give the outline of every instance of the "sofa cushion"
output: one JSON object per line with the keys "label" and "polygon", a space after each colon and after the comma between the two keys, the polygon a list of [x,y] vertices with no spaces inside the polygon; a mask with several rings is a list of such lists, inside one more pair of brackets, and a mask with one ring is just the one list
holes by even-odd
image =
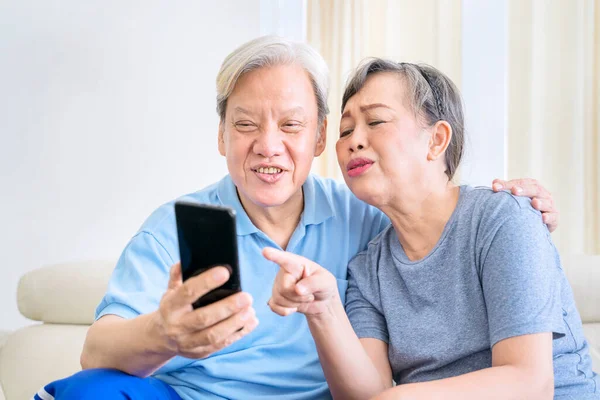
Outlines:
{"label": "sofa cushion", "polygon": [[10,333],[9,331],[1,331],[0,329],[0,352]]}
{"label": "sofa cushion", "polygon": [[[0,331],[0,356],[1,358],[2,348],[8,338],[9,332],[7,331]],[[5,398],[2,387],[2,380],[0,377],[0,400],[5,400]]]}
{"label": "sofa cushion", "polygon": [[593,363],[593,370],[598,373],[600,373],[600,323],[584,324],[583,327],[585,335],[590,347],[590,353],[592,357]]}
{"label": "sofa cushion", "polygon": [[17,299],[19,311],[26,317],[36,321],[42,321],[48,323],[77,324],[91,324],[94,319],[94,311],[104,294],[115,263],[111,261],[90,261],[52,265],[31,271],[20,279],[17,292]]}
{"label": "sofa cushion", "polygon": [[573,290],[576,303],[579,312],[584,323],[600,323],[600,255],[572,255],[569,254],[561,256],[562,263],[567,277]]}
{"label": "sofa cushion", "polygon": [[80,370],[80,356],[88,326],[38,324],[18,330],[9,336],[2,350],[0,361],[0,381],[7,399],[30,399],[42,387],[52,381],[69,376]]}

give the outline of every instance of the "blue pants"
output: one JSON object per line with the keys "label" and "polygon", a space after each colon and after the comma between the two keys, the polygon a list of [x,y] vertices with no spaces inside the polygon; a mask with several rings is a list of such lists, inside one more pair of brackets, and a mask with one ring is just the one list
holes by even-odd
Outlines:
{"label": "blue pants", "polygon": [[129,399],[133,400],[154,399],[181,400],[180,396],[167,384],[158,379],[152,377],[144,378],[135,377],[116,370],[108,369],[92,369],[79,372],[67,378],[53,382],[47,385],[34,396],[34,400],[56,400],[80,399],[84,400],[109,399]]}

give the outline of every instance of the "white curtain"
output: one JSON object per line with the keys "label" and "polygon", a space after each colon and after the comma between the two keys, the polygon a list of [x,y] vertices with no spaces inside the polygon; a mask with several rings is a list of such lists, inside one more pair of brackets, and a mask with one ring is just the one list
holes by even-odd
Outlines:
{"label": "white curtain", "polygon": [[508,123],[508,177],[536,177],[552,192],[561,214],[561,225],[553,235],[553,240],[561,250],[573,253],[600,253],[600,157],[600,129],[599,125],[600,105],[600,0],[533,1],[511,0],[509,4]]}
{"label": "white curtain", "polygon": [[[600,61],[600,0],[508,0],[508,105],[507,164],[508,178],[534,177],[552,192],[561,214],[560,228],[552,235],[561,252],[600,254]],[[307,0],[307,39],[325,58],[331,70],[330,110],[327,151],[316,161],[315,170],[322,175],[341,178],[335,155],[335,145],[338,135],[342,91],[348,74],[364,56],[379,56],[401,61],[428,63],[442,70],[460,87],[461,83],[461,0],[427,0],[418,2],[405,0]]]}
{"label": "white curtain", "polygon": [[309,0],[307,14],[307,41],[323,55],[331,70],[331,87],[329,101],[330,109],[327,150],[316,162],[315,169],[320,175],[341,178],[335,154],[335,143],[339,135],[340,108],[345,81],[352,69],[358,65],[359,61],[368,56],[382,57],[409,62],[422,62],[430,64],[444,71],[456,84],[460,85],[461,68],[460,45],[460,0],[422,0],[418,2],[406,0],[399,1],[387,0]]}

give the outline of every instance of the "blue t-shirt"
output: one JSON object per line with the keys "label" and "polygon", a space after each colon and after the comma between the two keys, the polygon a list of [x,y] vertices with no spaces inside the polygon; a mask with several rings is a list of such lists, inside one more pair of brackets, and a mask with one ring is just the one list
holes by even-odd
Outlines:
{"label": "blue t-shirt", "polygon": [[598,376],[591,371],[591,359],[571,290],[561,266],[559,257],[539,213],[531,207],[529,199],[515,197],[505,192],[495,193],[489,189],[462,186],[459,201],[438,242],[428,255],[421,260],[409,261],[391,225],[369,244],[368,249],[352,260],[349,266],[349,286],[346,298],[346,310],[357,335],[362,338],[376,338],[389,344],[388,353],[394,379],[399,384],[437,380],[491,367],[491,347],[500,341],[515,336],[553,331],[555,396],[574,395],[576,399],[600,398]]}
{"label": "blue t-shirt", "polygon": [[[261,251],[266,246],[280,248],[251,222],[239,201],[236,188],[228,175],[219,182],[200,191],[180,198],[184,200],[232,207],[237,213],[237,229],[242,289],[252,295],[259,325],[253,332],[232,345],[205,359],[197,360],[175,357],[158,371],[155,376],[171,385],[183,399],[214,398],[253,399],[275,398],[298,399],[330,398],[329,391],[305,317],[301,313],[283,318],[272,312],[267,305],[279,267],[263,258]],[[345,185],[311,175],[303,186],[304,208],[300,221],[289,242],[287,250],[313,260],[329,270],[337,277],[340,293],[344,296],[347,285],[347,266],[350,259],[367,245],[389,222],[381,212],[355,198]],[[173,202],[169,202],[154,212],[128,244],[117,263],[105,296],[96,311],[96,318],[109,314],[130,318],[156,310],[167,287],[170,266],[179,261],[179,254]]]}

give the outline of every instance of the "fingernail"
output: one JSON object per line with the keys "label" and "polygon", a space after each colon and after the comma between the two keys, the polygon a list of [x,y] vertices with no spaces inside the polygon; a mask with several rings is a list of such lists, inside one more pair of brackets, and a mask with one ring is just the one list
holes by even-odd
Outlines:
{"label": "fingernail", "polygon": [[523,189],[521,187],[517,186],[514,188],[516,193],[519,194],[523,192]]}
{"label": "fingernail", "polygon": [[243,307],[251,304],[252,303],[252,299],[247,295],[243,295],[242,293],[237,299],[236,303],[238,307]]}
{"label": "fingernail", "polygon": [[212,275],[213,279],[218,282],[225,281],[228,277],[228,275],[227,270],[222,267],[216,267],[218,268],[213,268]]}
{"label": "fingernail", "polygon": [[304,294],[307,293],[307,288],[304,286],[300,284],[297,285],[297,290],[300,294]]}
{"label": "fingernail", "polygon": [[537,207],[535,207],[539,210],[541,210],[542,206],[542,201],[538,199],[537,203]]}
{"label": "fingernail", "polygon": [[497,183],[493,185],[495,190],[501,190],[503,189],[503,185],[498,183]]}
{"label": "fingernail", "polygon": [[241,314],[240,318],[242,321],[246,321],[247,320],[254,315],[254,310],[255,309],[251,308],[245,311]]}

